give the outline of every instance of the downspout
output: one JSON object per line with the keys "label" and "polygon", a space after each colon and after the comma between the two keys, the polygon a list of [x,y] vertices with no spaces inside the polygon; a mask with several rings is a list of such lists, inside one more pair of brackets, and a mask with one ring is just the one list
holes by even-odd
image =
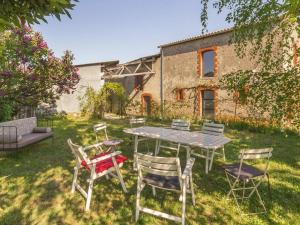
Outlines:
{"label": "downspout", "polygon": [[164,86],[163,83],[163,50],[161,46],[160,49],[160,57],[161,55],[160,60],[161,58],[160,67],[160,90],[161,106],[161,119],[165,118],[164,117],[164,96],[163,89],[164,91],[163,86]]}

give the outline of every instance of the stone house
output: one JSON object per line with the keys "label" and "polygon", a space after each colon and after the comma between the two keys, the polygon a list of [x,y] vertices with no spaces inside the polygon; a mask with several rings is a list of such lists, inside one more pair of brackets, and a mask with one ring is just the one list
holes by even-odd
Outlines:
{"label": "stone house", "polygon": [[239,58],[235,52],[234,46],[230,45],[230,41],[233,29],[222,30],[165,44],[159,46],[160,50],[160,54],[141,58],[128,63],[104,67],[104,79],[117,81],[122,83],[126,90],[130,101],[127,113],[132,114],[158,114],[157,110],[161,111],[167,117],[192,117],[213,119],[218,116],[232,116],[236,115],[246,117],[253,113],[249,108],[238,105],[234,100],[234,96],[230,95],[224,90],[220,89],[219,80],[225,74],[241,70],[254,70],[259,69],[255,63],[249,57]]}

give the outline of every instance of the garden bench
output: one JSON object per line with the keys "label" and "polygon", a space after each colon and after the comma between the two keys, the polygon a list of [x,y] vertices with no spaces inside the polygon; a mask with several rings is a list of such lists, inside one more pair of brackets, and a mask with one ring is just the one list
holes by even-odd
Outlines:
{"label": "garden bench", "polygon": [[[17,150],[36,143],[49,138],[53,138],[53,130],[49,127],[37,127],[37,117],[31,117],[29,118],[21,119],[0,123],[0,151],[7,152]],[[49,124],[47,121],[47,125]]]}

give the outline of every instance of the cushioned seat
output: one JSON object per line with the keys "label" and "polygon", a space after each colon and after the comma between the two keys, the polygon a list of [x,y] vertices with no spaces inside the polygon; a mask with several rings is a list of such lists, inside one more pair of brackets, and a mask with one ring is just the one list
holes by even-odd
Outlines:
{"label": "cushioned seat", "polygon": [[23,135],[22,134],[22,139],[17,143],[4,144],[0,144],[0,150],[4,149],[5,150],[12,149],[16,149],[25,147],[31,144],[33,144],[43,140],[47,138],[49,138],[53,136],[53,132],[48,132],[50,133],[31,133]]}
{"label": "cushioned seat", "polygon": [[[96,173],[100,173],[113,167],[114,166],[113,163],[112,158],[110,158],[97,162],[96,167]],[[119,155],[115,156],[116,161],[118,165],[123,163],[123,162],[127,160],[127,157],[126,157],[122,155]],[[107,154],[111,154],[111,152],[107,152],[96,155],[94,158],[91,159],[94,159],[107,155]],[[90,170],[89,166],[87,165],[86,161],[82,161],[81,165],[85,167],[86,169]]]}
{"label": "cushioned seat", "polygon": [[173,189],[180,190],[180,185],[178,176],[163,176],[151,174],[147,173],[143,178],[143,182],[149,185],[155,186],[167,189]]}
{"label": "cushioned seat", "polygon": [[[250,165],[243,163],[241,169],[239,179],[242,180],[247,180],[256,177],[264,175],[264,172]],[[223,169],[228,173],[235,177],[238,177],[239,171],[240,163],[233,163],[235,164],[225,165],[224,164]]]}

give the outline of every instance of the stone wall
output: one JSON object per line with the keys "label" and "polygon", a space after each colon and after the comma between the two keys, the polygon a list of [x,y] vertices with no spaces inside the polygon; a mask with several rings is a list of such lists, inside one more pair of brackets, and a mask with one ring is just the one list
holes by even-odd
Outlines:
{"label": "stone wall", "polygon": [[103,86],[104,82],[101,78],[103,74],[101,71],[101,65],[88,65],[84,66],[78,66],[79,71],[78,72],[80,75],[80,81],[76,87],[75,93],[71,94],[66,94],[62,95],[58,101],[56,102],[57,106],[57,111],[61,112],[62,111],[69,113],[79,113],[80,111],[80,104],[79,97],[82,97],[85,93],[87,87],[89,86],[97,90],[98,90]]}
{"label": "stone wall", "polygon": [[160,74],[161,70],[160,63],[160,58],[158,57],[152,65],[152,68],[155,73],[156,74],[144,76],[144,85],[143,90],[137,90],[135,87],[135,78],[134,76],[125,78],[121,81],[128,95],[130,101],[129,106],[128,108],[127,106],[127,113],[132,114],[136,114],[138,115],[142,113],[143,96],[147,96],[145,95],[151,96],[153,107],[153,111],[160,103]]}
{"label": "stone wall", "polygon": [[[176,89],[185,89],[185,104],[181,102],[181,110],[191,115],[195,112],[195,107],[197,108],[196,115],[201,117],[201,90],[215,90],[215,110],[217,115],[223,114],[230,115],[234,114],[235,105],[232,96],[228,96],[227,92],[218,88],[219,79],[225,74],[239,70],[250,70],[257,69],[255,63],[250,60],[250,57],[246,57],[241,59],[237,56],[234,50],[234,46],[229,44],[231,32],[220,34],[217,35],[169,46],[163,47],[163,79],[164,99],[167,104],[171,105],[171,101],[175,104],[179,104],[176,98]],[[215,77],[211,78],[204,78],[199,73],[199,60],[198,51],[206,48],[214,48],[216,52],[215,66],[217,67]],[[246,115],[245,109],[241,107],[237,107],[237,115]],[[199,87],[197,97],[195,93],[195,87]],[[198,99],[194,100],[196,96]],[[165,107],[167,112],[167,107]]]}

